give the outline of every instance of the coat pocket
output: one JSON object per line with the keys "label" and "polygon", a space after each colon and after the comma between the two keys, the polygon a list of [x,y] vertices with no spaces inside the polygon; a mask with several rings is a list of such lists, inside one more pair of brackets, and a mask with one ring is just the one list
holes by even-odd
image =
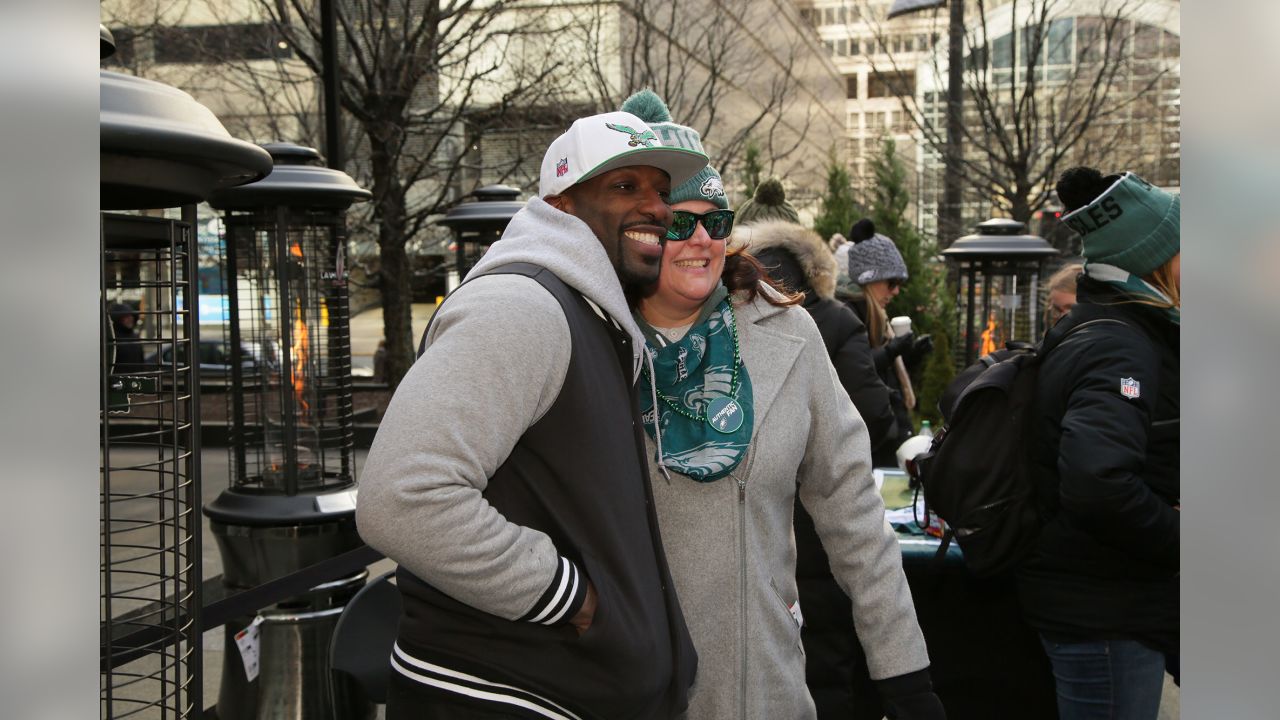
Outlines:
{"label": "coat pocket", "polygon": [[769,584],[773,594],[782,612],[786,614],[793,628],[796,645],[800,650],[802,655],[805,654],[801,637],[801,629],[803,625],[803,617],[798,598],[789,604],[775,582],[772,578]]}

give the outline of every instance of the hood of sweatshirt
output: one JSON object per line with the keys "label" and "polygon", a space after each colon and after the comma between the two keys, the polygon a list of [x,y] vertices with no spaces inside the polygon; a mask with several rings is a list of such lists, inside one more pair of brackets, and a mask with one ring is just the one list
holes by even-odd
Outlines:
{"label": "hood of sweatshirt", "polygon": [[834,298],[836,283],[837,267],[833,253],[816,232],[794,223],[776,220],[745,224],[734,231],[735,239],[745,244],[746,250],[757,257],[767,251],[786,251],[798,268],[787,268],[784,274],[791,275],[798,271],[803,273],[803,283],[797,282],[801,278],[787,277],[788,285],[796,290],[805,291],[812,289],[820,298]]}
{"label": "hood of sweatshirt", "polygon": [[633,380],[638,377],[645,338],[633,319],[615,270],[599,240],[585,223],[577,217],[558,210],[540,198],[534,197],[513,216],[500,240],[495,242],[468,274],[467,279],[497,267],[518,262],[531,263],[550,270],[563,282],[579,292],[605,312],[630,336],[633,359]]}

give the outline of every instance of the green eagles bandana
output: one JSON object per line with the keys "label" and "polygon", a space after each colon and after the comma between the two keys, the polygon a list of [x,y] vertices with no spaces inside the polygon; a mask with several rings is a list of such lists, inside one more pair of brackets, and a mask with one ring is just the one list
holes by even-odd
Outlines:
{"label": "green eagles bandana", "polygon": [[662,456],[660,463],[699,482],[710,482],[729,474],[745,456],[753,428],[752,392],[749,378],[738,351],[736,320],[726,291],[721,286],[709,299],[702,314],[681,340],[664,345],[658,334],[636,313],[636,319],[648,339],[646,349],[652,360],[658,398],[655,410],[650,375],[646,364],[641,383],[641,405],[645,430],[653,439],[656,419],[661,435]]}
{"label": "green eagles bandana", "polygon": [[[1141,278],[1121,268],[1107,264],[1087,261],[1084,270],[1085,274],[1091,278],[1112,285],[1128,295],[1136,297],[1145,297],[1167,303],[1171,299],[1158,289]],[[1162,309],[1174,325],[1180,326],[1180,310],[1177,306]]]}

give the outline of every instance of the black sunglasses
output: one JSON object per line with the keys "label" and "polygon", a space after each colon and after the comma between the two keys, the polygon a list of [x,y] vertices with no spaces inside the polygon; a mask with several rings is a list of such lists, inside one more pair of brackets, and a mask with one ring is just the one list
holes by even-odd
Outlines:
{"label": "black sunglasses", "polygon": [[697,225],[700,221],[712,240],[722,240],[728,237],[732,231],[735,214],[733,210],[722,210],[718,209],[701,214],[680,210],[673,211],[673,222],[664,239],[668,240],[685,241],[695,232]]}

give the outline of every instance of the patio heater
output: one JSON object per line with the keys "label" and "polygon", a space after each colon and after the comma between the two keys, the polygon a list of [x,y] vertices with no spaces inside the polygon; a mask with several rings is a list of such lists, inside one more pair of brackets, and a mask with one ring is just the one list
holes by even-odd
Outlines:
{"label": "patio heater", "polygon": [[[100,75],[100,202],[103,210],[140,212],[102,212],[99,238],[101,307],[100,365],[101,369],[100,560],[100,715],[104,717],[130,717],[201,718],[201,567],[199,401],[197,359],[195,205],[216,189],[259,179],[270,170],[270,156],[257,146],[233,139],[208,109],[180,90],[150,80],[103,71]],[[109,32],[101,31],[104,58],[113,47]]]}
{"label": "patio heater", "polygon": [[[223,267],[228,313],[226,337],[230,357],[229,414],[231,486],[204,508],[224,563],[224,583],[229,593],[250,589],[362,545],[355,528],[355,482],[345,214],[351,204],[371,196],[343,172],[327,168],[317,150],[285,143],[264,144],[275,164],[270,174],[259,182],[214,193],[209,204],[224,212]],[[366,716],[372,707],[349,688],[333,686],[327,653],[332,630],[346,602],[365,582],[364,570],[258,611],[258,615],[234,619],[225,626],[227,649],[217,707],[221,720],[287,717],[326,719]],[[255,679],[235,649],[242,630],[258,636],[259,673]]]}
{"label": "patio heater", "polygon": [[526,204],[519,200],[520,191],[516,188],[504,185],[491,185],[477,189],[446,212],[445,217],[437,223],[451,229],[455,239],[455,266],[459,284],[491,244],[499,240],[509,221]]}
{"label": "patio heater", "polygon": [[1027,234],[1025,223],[1010,219],[991,219],[977,225],[974,233],[957,239],[942,254],[951,267],[950,273],[963,312],[958,314],[957,343],[956,350],[958,367],[965,367],[981,356],[1002,348],[1009,342],[1037,342],[1043,330],[1039,325],[1039,280],[1044,261],[1060,252],[1041,237]]}

